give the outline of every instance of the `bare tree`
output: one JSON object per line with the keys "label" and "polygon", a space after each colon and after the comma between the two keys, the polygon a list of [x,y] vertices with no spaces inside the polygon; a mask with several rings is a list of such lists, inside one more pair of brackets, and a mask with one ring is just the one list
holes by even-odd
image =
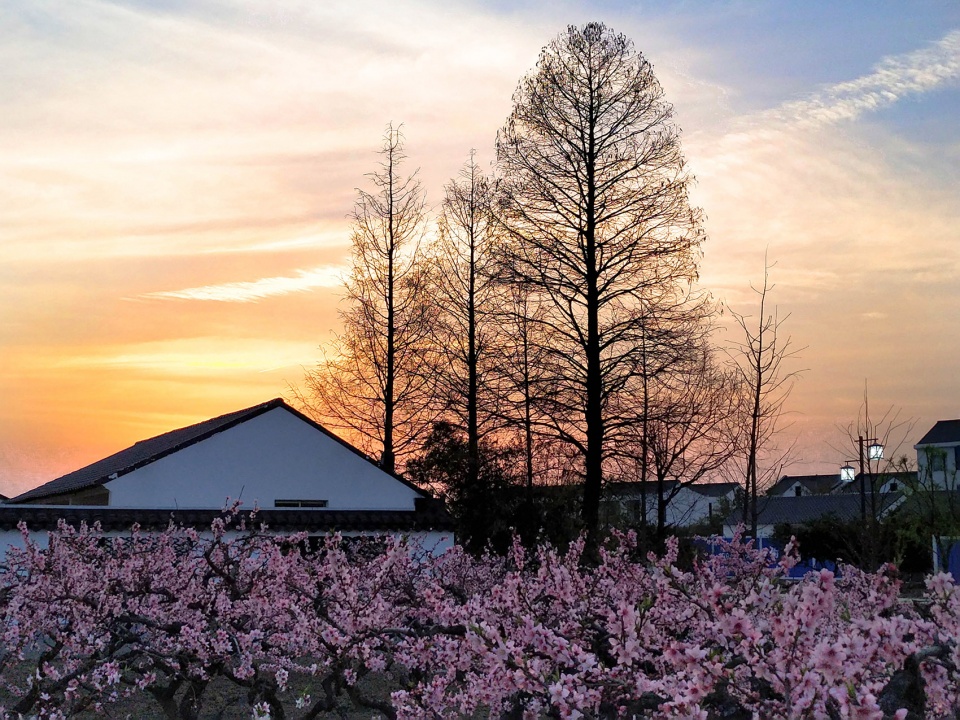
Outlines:
{"label": "bare tree", "polygon": [[739,380],[731,369],[723,367],[716,361],[711,351],[704,347],[697,356],[671,372],[658,375],[650,406],[650,417],[643,427],[647,435],[642,443],[649,457],[648,464],[656,480],[657,538],[664,539],[667,529],[667,509],[682,488],[703,481],[716,474],[728,464],[741,446]]}
{"label": "bare tree", "polygon": [[[878,497],[879,489],[892,477],[920,477],[903,471],[908,467],[900,450],[913,429],[916,421],[912,418],[903,419],[899,408],[890,405],[878,418],[871,414],[867,384],[865,380],[862,403],[856,421],[852,421],[845,427],[839,427],[845,437],[843,448],[833,448],[844,455],[844,460],[857,462],[857,471],[853,482],[860,497],[861,564],[864,569],[874,571],[879,563],[879,517],[889,509],[890,497]],[[916,483],[908,481],[904,485],[916,489]]]}
{"label": "bare tree", "polygon": [[501,398],[500,411],[504,426],[516,432],[523,450],[525,484],[528,502],[532,500],[533,487],[538,473],[536,467],[536,444],[539,427],[541,423],[540,408],[536,394],[542,385],[544,370],[542,362],[544,339],[539,336],[541,313],[541,306],[522,284],[504,286],[510,297],[501,306],[498,325],[502,342],[498,344],[497,368]]}
{"label": "bare tree", "polygon": [[514,95],[514,108],[497,138],[497,157],[503,183],[501,214],[508,236],[509,259],[514,279],[538,295],[546,311],[539,322],[552,340],[544,365],[547,391],[536,394],[550,418],[552,434],[577,449],[585,482],[581,515],[589,538],[596,540],[605,463],[610,459],[619,423],[610,413],[636,378],[643,326],[643,289],[688,282],[696,277],[699,246],[703,238],[699,213],[688,203],[688,178],[680,151],[679,132],[651,66],[627,38],[596,22],[580,28],[571,26],[543,49],[536,69],[521,81]]}
{"label": "bare tree", "polygon": [[744,412],[747,430],[743,452],[744,503],[743,508],[743,523],[749,527],[752,536],[756,538],[758,518],[758,487],[766,482],[788,462],[793,446],[781,449],[776,446],[775,438],[787,427],[783,424],[785,404],[802,370],[789,370],[784,364],[796,357],[801,350],[792,347],[791,338],[782,336],[781,326],[790,316],[779,317],[777,307],[769,308],[768,294],[774,289],[769,277],[772,266],[765,258],[763,285],[759,288],[750,285],[760,301],[756,318],[728,308],[741,332],[740,339],[733,343],[729,351],[739,374],[745,394]]}
{"label": "bare tree", "polygon": [[[671,469],[664,464],[670,445],[669,434],[656,428],[657,423],[668,427],[679,416],[669,409],[680,401],[681,396],[693,396],[678,391],[686,385],[691,389],[701,386],[706,365],[707,339],[714,307],[708,296],[696,294],[688,287],[647,287],[641,307],[641,329],[637,370],[639,383],[634,383],[635,397],[626,396],[627,405],[620,409],[621,424],[626,427],[624,452],[640,486],[641,523],[644,539],[647,535],[648,481],[652,475],[656,480],[657,537],[663,539],[666,508],[672,498],[667,496],[665,485]],[[659,449],[654,439],[660,437]],[[702,475],[697,474],[693,481],[701,479]],[[724,418],[717,418],[716,423],[722,423]],[[702,373],[700,378],[690,373]]]}
{"label": "bare tree", "polygon": [[430,298],[437,308],[434,343],[439,364],[435,371],[439,404],[465,431],[467,446],[466,480],[474,485],[477,481],[480,462],[479,449],[482,438],[497,427],[498,403],[493,366],[497,345],[499,319],[496,308],[503,289],[496,280],[498,260],[495,244],[496,222],[493,213],[493,184],[476,163],[473,151],[457,178],[446,185],[438,226],[438,237],[432,252],[433,277]]}
{"label": "bare tree", "polygon": [[344,290],[347,307],[339,312],[344,330],[323,350],[324,359],[305,375],[304,388],[294,391],[298,401],[311,413],[335,427],[355,434],[369,451],[379,450],[380,465],[389,472],[395,472],[398,458],[414,449],[433,417],[427,412],[431,399],[430,374],[416,372],[429,348],[429,337],[435,310],[427,301],[426,274],[418,256],[426,224],[425,197],[416,172],[405,176],[399,171],[405,158],[402,133],[391,124],[384,133],[379,170],[368,175],[373,187],[372,191],[357,189],[358,198],[353,211],[352,269]]}

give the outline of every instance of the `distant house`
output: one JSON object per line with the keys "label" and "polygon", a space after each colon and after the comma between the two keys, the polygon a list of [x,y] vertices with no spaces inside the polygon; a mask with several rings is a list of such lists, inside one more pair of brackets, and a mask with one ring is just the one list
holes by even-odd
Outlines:
{"label": "distant house", "polygon": [[841,484],[838,473],[832,474],[794,475],[783,475],[767,492],[767,496],[791,496],[796,497],[829,494],[838,490]]}
{"label": "distant house", "polygon": [[[841,482],[839,474],[784,475],[767,491],[766,495],[758,498],[758,538],[770,538],[777,525],[788,524],[799,525],[831,517],[841,522],[847,522],[859,519],[864,505],[867,513],[872,513],[875,505],[877,514],[881,517],[893,511],[901,505],[904,498],[903,491],[916,483],[916,472],[882,472],[864,476],[857,474],[852,482]],[[742,511],[729,514],[724,521],[724,535],[729,537],[742,519]],[[861,502],[861,480],[863,480],[864,497]],[[873,483],[875,490],[870,490]]]}
{"label": "distant house", "polygon": [[[664,495],[667,499],[666,526],[674,528],[688,527],[717,517],[723,517],[734,502],[736,491],[740,487],[738,483],[699,483],[685,484],[674,481],[664,482]],[[657,519],[657,484],[653,482],[642,483],[636,482],[618,482],[608,484],[604,491],[602,511],[606,520],[612,524],[639,525],[644,515],[644,496],[647,523],[656,525]]]}
{"label": "distant house", "polygon": [[[829,518],[845,523],[859,519],[861,515],[861,499],[859,492],[811,495],[783,495],[758,498],[758,515],[757,538],[769,538],[773,536],[776,526],[785,524],[800,525]],[[877,513],[880,518],[895,510],[902,504],[904,497],[902,493],[878,493],[876,497]],[[723,533],[725,537],[730,537],[742,519],[742,513],[736,512],[725,518]],[[869,513],[871,499],[867,497],[866,501]]]}
{"label": "distant house", "polygon": [[957,479],[960,466],[960,419],[939,421],[924,435],[916,445],[918,474],[920,482],[932,488],[939,488],[953,490],[958,488]]}
{"label": "distant house", "polygon": [[451,544],[452,522],[442,503],[401,477],[383,471],[366,455],[279,399],[274,400],[144,440],[124,450],[12,498],[0,506],[0,530],[12,531],[22,519],[35,531],[53,528],[61,517],[73,523],[100,521],[106,530],[126,530],[135,522],[146,528],[164,528],[172,520],[199,527],[207,526],[229,500],[242,500],[244,511],[259,507],[259,519],[275,531],[370,533],[394,532],[415,533],[427,544]]}

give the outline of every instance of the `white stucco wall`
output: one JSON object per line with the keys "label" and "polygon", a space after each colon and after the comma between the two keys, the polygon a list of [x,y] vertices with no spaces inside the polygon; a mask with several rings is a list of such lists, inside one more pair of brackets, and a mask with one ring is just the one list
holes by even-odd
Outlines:
{"label": "white stucco wall", "polygon": [[667,521],[672,525],[680,527],[691,525],[711,518],[711,513],[715,514],[720,512],[720,503],[724,500],[731,501],[733,495],[732,491],[722,498],[699,494],[693,487],[682,487],[668,505]]}
{"label": "white stucco wall", "polygon": [[[756,537],[760,539],[768,539],[773,537],[775,529],[775,525],[758,524]],[[739,525],[723,524],[723,537],[729,538],[733,536]],[[750,528],[745,528],[745,534],[747,534]]]}
{"label": "white stucco wall", "polygon": [[[798,481],[788,487],[780,496],[788,497],[807,496],[811,494],[804,488],[803,484]],[[800,488],[800,492],[798,496],[797,489]]]}
{"label": "white stucco wall", "polygon": [[227,498],[242,499],[245,508],[252,508],[255,503],[264,508],[273,508],[275,499],[326,500],[330,510],[412,510],[418,493],[282,407],[278,407],[107,483],[110,507],[193,508],[222,508]]}

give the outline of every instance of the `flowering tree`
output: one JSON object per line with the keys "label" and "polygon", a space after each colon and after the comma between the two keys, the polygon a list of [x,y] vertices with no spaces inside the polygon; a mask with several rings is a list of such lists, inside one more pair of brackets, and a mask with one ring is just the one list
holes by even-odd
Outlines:
{"label": "flowering tree", "polygon": [[[402,717],[456,717],[486,707],[506,717],[754,717],[885,717],[881,699],[893,676],[909,659],[926,658],[914,686],[927,680],[927,711],[938,717],[956,708],[955,661],[946,656],[958,620],[954,586],[943,577],[935,579],[937,623],[931,623],[897,605],[898,583],[887,573],[864,575],[848,568],[842,582],[826,571],[810,574],[800,583],[785,585],[782,578],[792,556],[771,567],[770,558],[734,542],[685,573],[676,567],[676,541],[665,557],[638,564],[632,557],[633,538],[622,537],[618,546],[604,552],[598,568],[582,569],[579,544],[563,555],[546,548],[529,557],[518,544],[514,549],[514,568],[492,592],[463,602],[437,597],[433,609],[439,623],[466,626],[465,636],[419,639],[404,648],[405,660],[424,667],[430,680],[395,696]],[[910,708],[892,708],[905,718]]]}
{"label": "flowering tree", "polygon": [[[473,557],[456,547],[437,558],[398,538],[347,539],[333,534],[314,547],[303,534],[278,538],[234,512],[203,533],[173,526],[163,532],[107,537],[96,527],[60,525],[45,550],[31,542],[24,527],[24,549],[8,549],[0,590],[3,631],[0,679],[13,699],[4,716],[67,717],[94,710],[134,693],[148,693],[169,718],[197,718],[211,681],[241,686],[259,716],[314,718],[346,697],[389,718],[461,718],[481,711],[493,717],[540,718],[947,718],[959,712],[960,592],[947,574],[931,577],[922,603],[903,604],[893,567],[871,575],[846,567],[841,578],[822,570],[794,583],[783,579],[795,556],[789,550],[778,562],[736,539],[684,570],[678,567],[676,540],[663,557],[639,557],[633,535],[616,536],[592,567],[583,564],[583,541],[564,552],[545,546],[529,552],[517,541],[507,557]],[[390,699],[366,696],[361,679],[369,673],[393,674],[395,691]],[[303,694],[304,679],[320,689],[312,699]]]}

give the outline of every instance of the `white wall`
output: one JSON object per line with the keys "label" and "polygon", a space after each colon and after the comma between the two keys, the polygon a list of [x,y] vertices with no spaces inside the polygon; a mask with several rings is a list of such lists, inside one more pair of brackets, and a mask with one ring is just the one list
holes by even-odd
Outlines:
{"label": "white wall", "polygon": [[[806,496],[810,494],[803,486],[799,481],[796,481],[783,492],[780,496],[787,497]],[[800,488],[800,495],[797,494],[797,488]]]}
{"label": "white wall", "polygon": [[[758,524],[756,537],[759,539],[768,539],[773,537],[775,529],[775,525]],[[728,538],[732,537],[738,525],[734,525],[724,524],[722,533],[724,537]],[[744,527],[745,534],[749,534],[749,527]]]}
{"label": "white wall", "polygon": [[703,495],[698,492],[692,487],[683,487],[668,505],[668,523],[677,526],[691,525],[710,518],[711,512],[715,515],[720,512],[720,504],[723,499],[732,500],[732,492],[723,498]]}
{"label": "white wall", "polygon": [[412,510],[418,493],[284,408],[275,408],[107,483],[110,507],[195,508],[223,508],[227,497],[242,500],[245,508],[252,508],[255,502],[262,508],[272,508],[276,499],[327,500],[329,509]]}
{"label": "white wall", "polygon": [[[956,443],[945,443],[919,446],[916,447],[917,455],[918,478],[921,486],[955,490],[960,486],[960,472],[958,472],[956,452]],[[929,466],[932,459],[937,456],[941,457],[943,462],[944,470],[932,470]]]}

